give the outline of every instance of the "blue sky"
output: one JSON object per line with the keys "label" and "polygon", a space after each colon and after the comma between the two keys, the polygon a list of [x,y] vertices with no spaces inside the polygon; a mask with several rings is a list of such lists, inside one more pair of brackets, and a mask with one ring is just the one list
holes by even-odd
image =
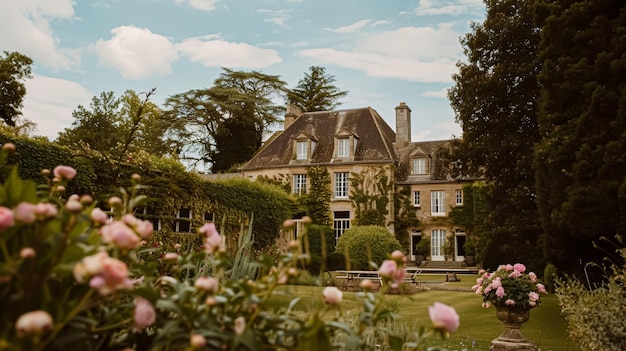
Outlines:
{"label": "blue sky", "polygon": [[152,101],[160,105],[169,95],[211,86],[223,67],[278,75],[293,88],[311,65],[322,66],[336,78],[336,86],[349,92],[340,108],[372,107],[395,129],[394,107],[404,101],[412,108],[412,140],[416,141],[445,139],[462,134],[445,93],[454,84],[450,76],[456,72],[456,62],[465,59],[458,39],[470,30],[470,21],[483,22],[485,6],[481,0],[183,0],[0,0],[0,51],[20,51],[34,59],[34,78],[27,81],[27,93],[23,110],[24,117],[38,123],[37,134],[55,139],[59,131],[71,126],[73,110],[79,105],[88,106],[92,97],[104,91],[114,91],[118,97],[127,89],[142,92],[157,88]]}

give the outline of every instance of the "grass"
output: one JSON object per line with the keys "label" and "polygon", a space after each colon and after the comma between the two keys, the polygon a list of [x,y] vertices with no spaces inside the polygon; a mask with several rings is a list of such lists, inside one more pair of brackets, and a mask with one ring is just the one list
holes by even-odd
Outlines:
{"label": "grass", "polygon": [[[463,289],[468,290],[473,283],[473,276],[461,276],[461,281],[444,283],[445,275],[430,275],[423,278],[424,286],[431,286],[432,290],[409,295],[386,295],[386,302],[396,310],[400,318],[412,325],[429,327],[428,307],[437,301],[454,307],[461,318],[460,328],[450,336],[446,346],[450,349],[488,350],[491,340],[499,336],[503,330],[503,325],[496,317],[494,308],[486,309],[481,307],[481,299],[472,292],[457,290]],[[531,318],[521,329],[523,334],[534,342],[541,351],[574,351],[580,349],[568,339],[566,320],[561,316],[556,295],[542,296],[542,304],[531,311]],[[324,306],[322,295],[323,287],[309,286],[287,286],[277,292],[272,299],[272,305],[277,308],[286,308],[292,299],[299,297],[300,301],[296,305],[296,309],[304,311],[320,311]],[[355,292],[345,292],[341,306],[343,315],[358,315],[362,305]]]}

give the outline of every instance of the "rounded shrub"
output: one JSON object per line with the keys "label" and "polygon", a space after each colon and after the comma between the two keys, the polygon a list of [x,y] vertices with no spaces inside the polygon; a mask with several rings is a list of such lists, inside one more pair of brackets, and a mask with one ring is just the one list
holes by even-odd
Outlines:
{"label": "rounded shrub", "polygon": [[386,259],[389,254],[395,250],[401,250],[401,245],[388,230],[383,227],[377,226],[355,226],[345,231],[340,238],[336,251],[346,254],[346,264],[350,269],[363,270],[370,269],[369,260],[379,265]]}
{"label": "rounded shrub", "polygon": [[336,251],[331,253],[327,256],[326,263],[327,270],[331,271],[338,270],[342,270],[346,269],[346,260],[344,254],[341,252]]}
{"label": "rounded shrub", "polygon": [[335,240],[334,233],[334,229],[328,226],[316,225],[310,225],[307,229],[307,236],[309,244],[309,249],[311,254],[320,256],[327,257],[329,253],[335,251]]}

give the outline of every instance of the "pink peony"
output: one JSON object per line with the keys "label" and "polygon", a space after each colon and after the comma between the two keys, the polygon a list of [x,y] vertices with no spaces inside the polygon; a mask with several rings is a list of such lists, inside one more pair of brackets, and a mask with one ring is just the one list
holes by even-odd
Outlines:
{"label": "pink peony", "polygon": [[537,301],[540,299],[539,294],[535,292],[530,292],[529,295],[529,300],[532,301],[536,302]]}
{"label": "pink peony", "polygon": [[107,243],[109,243],[118,248],[125,249],[133,249],[138,247],[140,243],[140,238],[136,235],[134,231],[125,224],[119,221],[115,221],[105,225],[100,229],[100,233],[103,239]]}
{"label": "pink peony", "polygon": [[516,302],[515,301],[511,299],[507,299],[505,302],[505,305],[511,306],[515,306],[516,304]]}
{"label": "pink peony", "polygon": [[77,171],[73,168],[68,166],[64,166],[60,165],[60,166],[55,167],[53,171],[54,176],[58,178],[63,178],[69,180],[73,179],[76,175]]}
{"label": "pink peony", "polygon": [[190,345],[195,349],[200,349],[206,346],[207,342],[205,337],[201,334],[192,334],[190,337]]}
{"label": "pink peony", "polygon": [[83,206],[81,202],[77,199],[69,199],[65,205],[66,209],[71,212],[80,212],[83,208]]}
{"label": "pink peony", "polygon": [[533,272],[529,272],[528,275],[530,279],[532,282],[536,282],[537,281],[537,277],[535,273]]}
{"label": "pink peony", "polygon": [[514,270],[514,266],[510,264],[508,264],[505,266],[505,270],[507,271],[511,271]]}
{"label": "pink peony", "polygon": [[169,263],[177,263],[178,261],[179,256],[177,253],[171,252],[169,252],[165,254],[163,258],[163,261]]}
{"label": "pink peony", "polygon": [[526,270],[526,266],[520,263],[517,263],[513,265],[513,269],[521,273],[524,273]]}
{"label": "pink peony", "polygon": [[149,239],[153,235],[154,229],[152,222],[151,222],[147,220],[141,221],[142,220],[138,221],[136,227],[134,228],[137,233],[141,238],[145,239]]}
{"label": "pink peony", "polygon": [[397,262],[393,260],[384,260],[380,267],[378,271],[380,276],[387,279],[392,279],[395,277],[396,271],[398,267]]}
{"label": "pink peony", "polygon": [[515,278],[523,276],[521,275],[523,274],[516,270],[514,270],[507,276],[510,278]]}
{"label": "pink peony", "polygon": [[209,293],[214,294],[218,291],[219,283],[218,279],[211,277],[201,277],[196,280],[196,281],[194,285],[198,290],[204,291]]}
{"label": "pink peony", "polygon": [[214,223],[205,223],[199,230],[201,234],[205,235],[206,239],[205,240],[205,249],[207,253],[215,253],[221,247],[222,243],[222,239],[219,233],[216,228]]}
{"label": "pink peony", "polygon": [[0,232],[4,232],[5,231],[9,228],[14,225],[14,214],[12,210],[6,207],[2,206],[0,206]]}
{"label": "pink peony", "polygon": [[459,326],[460,322],[459,316],[456,312],[455,309],[447,305],[437,302],[435,302],[433,306],[429,306],[429,315],[435,329],[444,331],[449,332],[453,332],[457,330]]}
{"label": "pink peony", "polygon": [[16,206],[14,213],[14,217],[16,221],[27,224],[33,224],[36,220],[35,205],[27,202],[21,202]]}
{"label": "pink peony", "polygon": [[542,284],[538,283],[537,285],[536,283],[537,288],[540,293],[542,293],[546,294],[547,292],[545,286]]}
{"label": "pink peony", "polygon": [[363,279],[359,285],[361,289],[366,290],[368,291],[373,289],[374,285],[374,283],[369,279]]}
{"label": "pink peony", "polygon": [[108,214],[99,208],[94,208],[91,212],[90,217],[93,222],[101,224],[105,224],[108,220],[109,219]]}
{"label": "pink peony", "polygon": [[134,302],[135,306],[134,311],[134,328],[136,331],[140,331],[154,324],[156,320],[156,313],[154,308],[152,304],[148,300],[141,298],[137,298]]}
{"label": "pink peony", "polygon": [[406,262],[406,257],[403,252],[399,251],[400,250],[396,250],[391,253],[391,259],[392,259],[400,263],[402,262]]}
{"label": "pink peony", "polygon": [[40,310],[29,312],[24,314],[19,317],[15,324],[15,328],[19,336],[23,336],[33,334],[39,334],[48,330],[52,328],[53,322],[52,317],[46,311]]}
{"label": "pink peony", "polygon": [[132,287],[132,283],[128,277],[128,268],[125,263],[114,258],[109,257],[106,252],[100,252],[94,255],[85,257],[82,261],[75,265],[73,271],[75,279],[80,283],[84,282],[91,277],[89,281],[89,286],[97,290],[102,295],[107,295],[112,293],[116,290],[128,289]]}
{"label": "pink peony", "polygon": [[500,298],[503,298],[504,294],[505,296],[505,291],[503,287],[501,286],[496,289],[496,296]]}
{"label": "pink peony", "polygon": [[27,248],[23,248],[20,252],[20,257],[24,259],[36,257],[36,253],[34,249],[30,247],[25,247]]}
{"label": "pink peony", "polygon": [[53,204],[47,203],[39,203],[35,205],[34,211],[36,215],[37,218],[42,219],[47,219],[56,217],[56,216],[58,212],[57,208]]}
{"label": "pink peony", "polygon": [[323,291],[323,295],[326,303],[333,304],[338,304],[342,299],[342,293],[338,288],[331,286],[327,286]]}

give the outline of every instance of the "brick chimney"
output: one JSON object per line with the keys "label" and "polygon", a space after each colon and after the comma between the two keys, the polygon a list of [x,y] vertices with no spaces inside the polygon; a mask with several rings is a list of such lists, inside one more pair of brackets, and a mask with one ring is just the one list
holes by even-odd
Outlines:
{"label": "brick chimney", "polygon": [[286,107],[287,109],[284,119],[284,130],[286,130],[303,112],[301,108],[293,104],[288,103]]}
{"label": "brick chimney", "polygon": [[407,106],[405,102],[400,102],[399,106],[395,107],[396,123],[396,146],[401,147],[406,145],[411,142],[411,109]]}

